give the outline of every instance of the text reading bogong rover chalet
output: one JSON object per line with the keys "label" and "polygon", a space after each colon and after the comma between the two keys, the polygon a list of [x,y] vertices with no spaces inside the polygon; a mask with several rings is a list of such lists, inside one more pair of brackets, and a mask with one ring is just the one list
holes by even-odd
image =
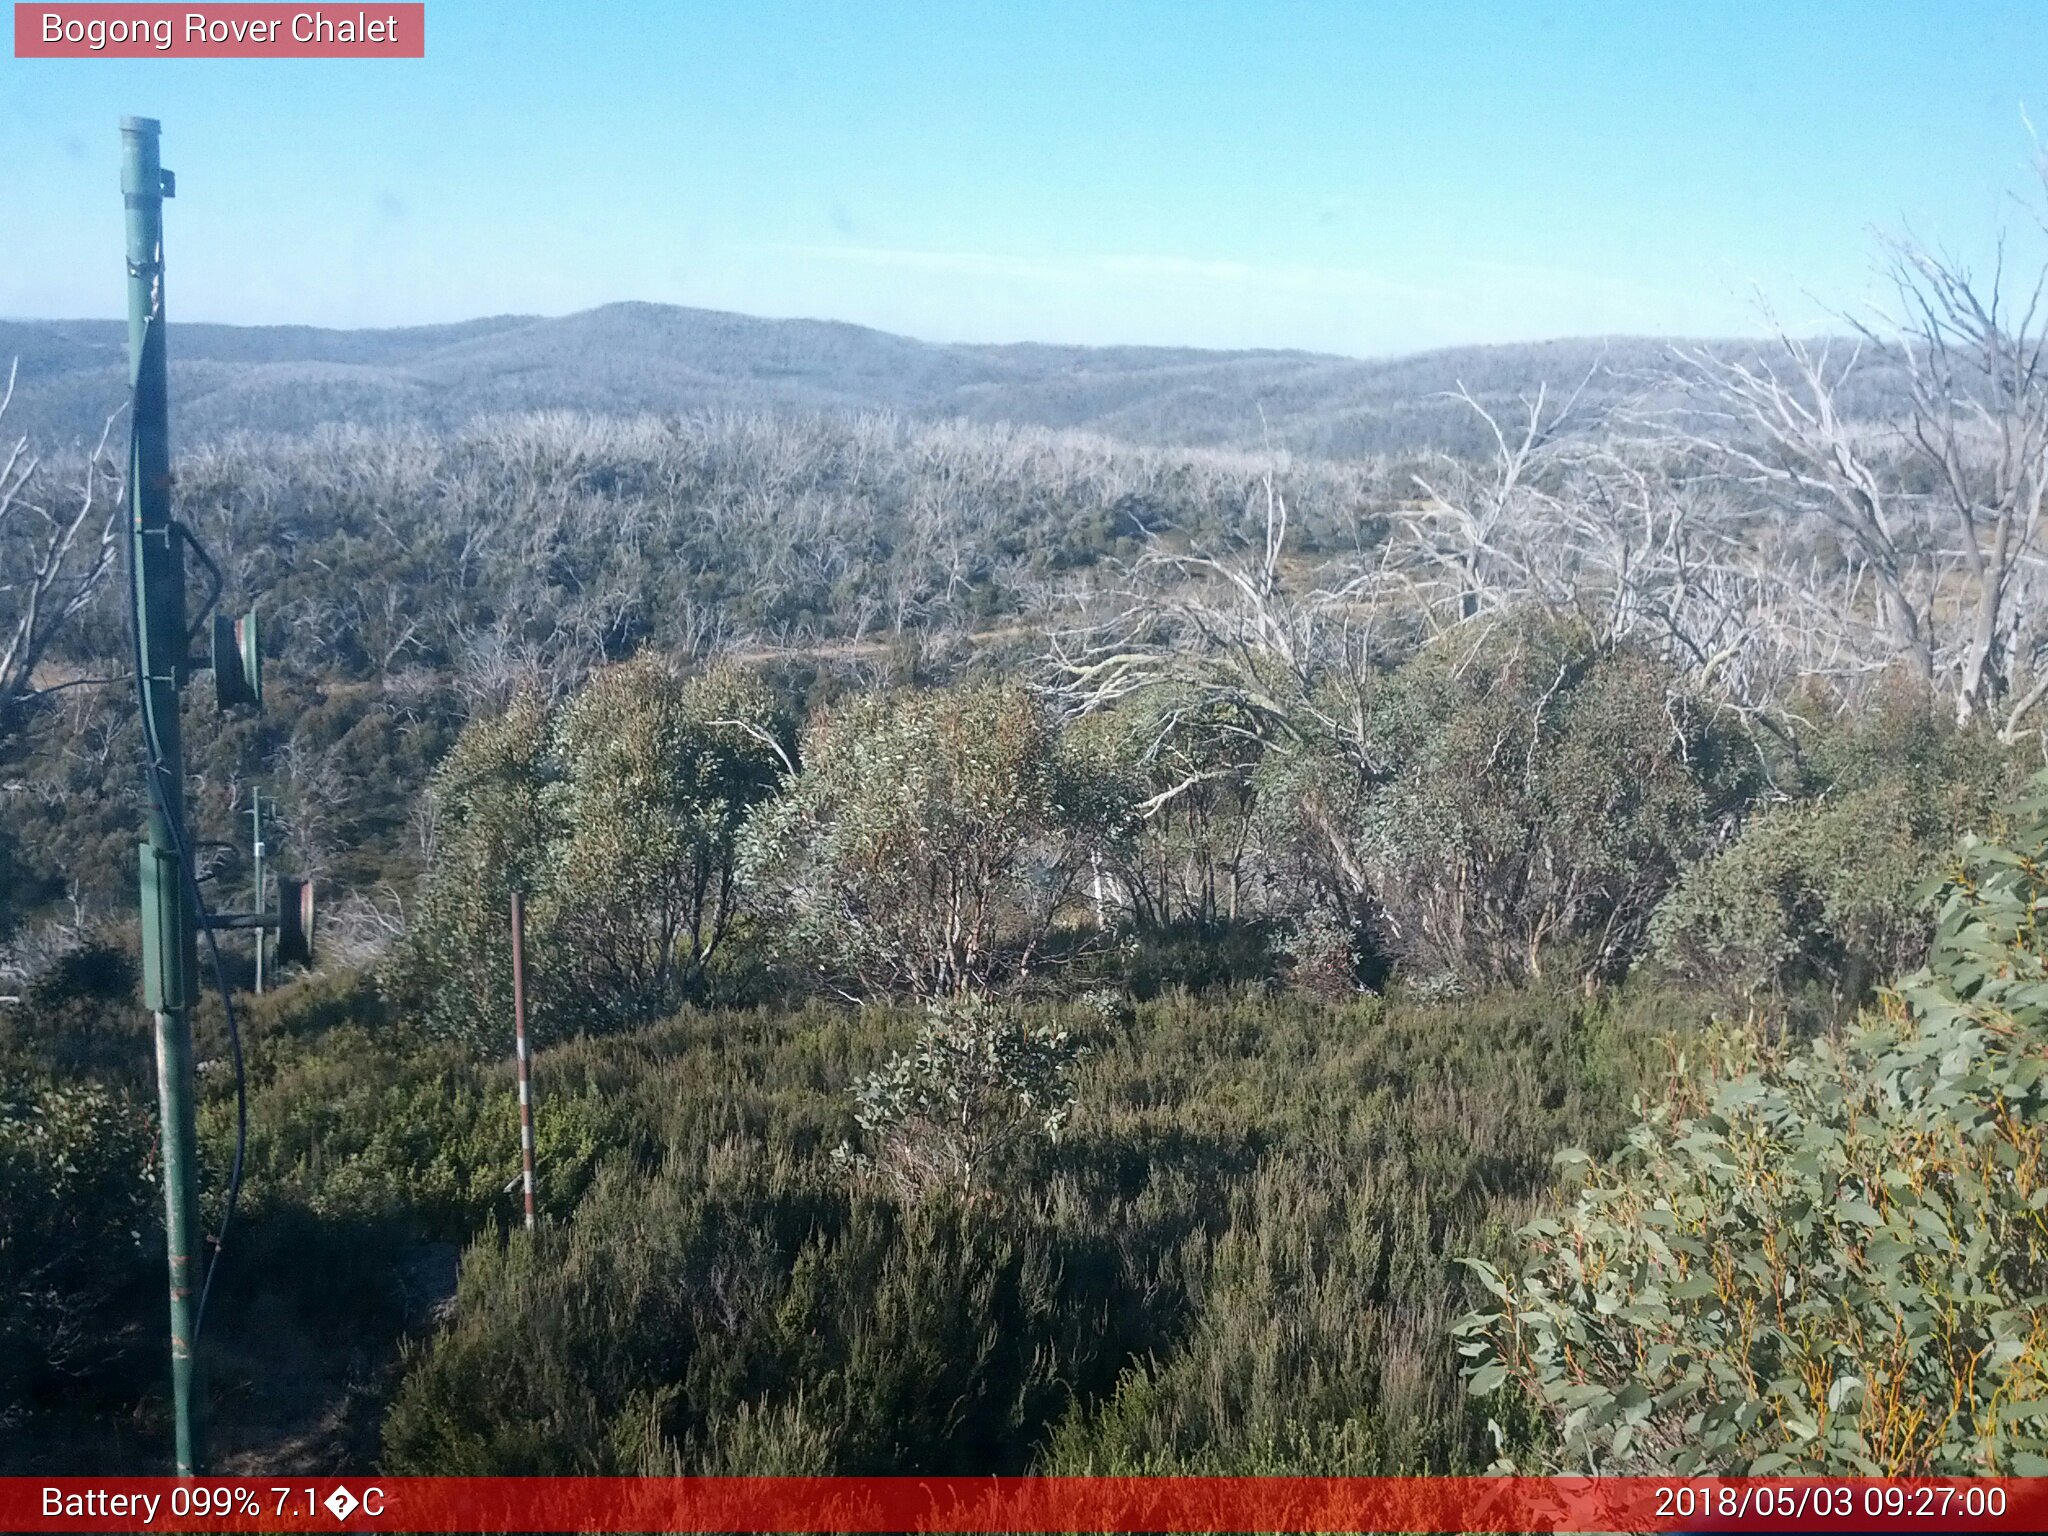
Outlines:
{"label": "text reading bogong rover chalet", "polygon": [[425,4],[322,5],[262,3],[202,4],[18,4],[14,4],[16,57],[106,58],[173,57],[424,57]]}

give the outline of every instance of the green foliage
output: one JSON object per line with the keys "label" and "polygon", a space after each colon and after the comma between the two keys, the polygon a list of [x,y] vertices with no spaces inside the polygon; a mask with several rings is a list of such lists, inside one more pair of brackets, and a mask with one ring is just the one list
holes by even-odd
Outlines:
{"label": "green foliage", "polygon": [[749,812],[772,794],[789,764],[794,738],[769,689],[754,675],[724,666],[679,684],[658,665],[639,661],[597,673],[565,711],[554,735],[558,779],[547,801],[552,835],[533,916],[550,968],[550,1010],[582,1028],[604,1028],[660,1016],[702,989],[706,968],[732,929],[739,903],[736,839]]}
{"label": "green foliage", "polygon": [[[1071,1142],[1076,1163],[1107,1153],[1090,1142],[1089,1094],[1099,1073],[1117,1086],[1108,1144],[1154,1161],[1153,1189],[1184,1180],[1172,1209],[1211,1211],[1202,1233],[1183,1237],[1155,1273],[1178,1305],[1172,1348],[1134,1351],[1113,1394],[1076,1405],[1049,1439],[1039,1470],[1076,1475],[1476,1472],[1484,1458],[1478,1425],[1460,1409],[1455,1357],[1444,1329],[1474,1291],[1446,1254],[1500,1244],[1547,1177],[1548,1149],[1558,1126],[1583,1123],[1597,1142],[1614,1130],[1653,1021],[1679,1017],[1669,994],[1645,994],[1590,1007],[1579,997],[1537,990],[1444,1007],[1386,1003],[1152,1010],[1143,1031],[1090,1065]],[[1190,1156],[1198,1136],[1216,1162]]]}
{"label": "green foliage", "polygon": [[1037,703],[1015,688],[968,688],[859,697],[813,725],[802,768],[785,795],[765,806],[745,832],[745,870],[762,885],[794,948],[831,980],[875,993],[899,989],[926,998],[967,996],[1002,979],[1028,976],[1060,922],[1080,907],[1079,885],[1093,845],[1115,834],[1114,797],[1088,761],[1062,755],[1054,727]]}
{"label": "green foliage", "polygon": [[1818,982],[1852,1005],[1884,978],[1902,974],[1924,960],[1931,924],[1917,893],[1926,873],[1968,828],[1980,825],[1997,797],[2017,787],[2016,755],[1982,733],[1961,733],[1932,699],[1908,694],[1881,698],[1868,716],[1819,730],[1799,774],[1812,797],[1771,807],[1751,820],[1734,842],[1687,869],[1652,919],[1651,954],[1680,975],[1751,994]]}
{"label": "green foliage", "polygon": [[0,1070],[67,1080],[89,1078],[139,1090],[153,1087],[149,1017],[142,1009],[136,965],[132,955],[137,939],[132,929],[128,932],[94,932],[83,935],[33,971],[22,986],[20,1004],[0,1007]]}
{"label": "green foliage", "polygon": [[[473,720],[435,774],[432,791],[438,845],[431,874],[420,893],[415,917],[393,973],[393,989],[431,1032],[462,1042],[483,1056],[507,1053],[512,1014],[509,901],[513,888],[532,889],[543,868],[550,826],[544,801],[551,773],[547,757],[548,709],[538,697],[522,694],[500,715]],[[529,1024],[543,1037],[552,1029],[552,1016],[538,1000]]]}
{"label": "green foliage", "polygon": [[[195,836],[207,842],[214,885],[240,905],[249,887],[247,785],[259,783],[272,813],[266,827],[271,869],[317,876],[330,899],[350,890],[408,889],[420,869],[418,798],[433,767],[454,740],[463,712],[450,681],[413,674],[371,686],[308,673],[297,656],[274,656],[266,665],[266,713],[220,717],[205,686],[187,689],[184,746],[192,778],[187,804]],[[143,810],[140,739],[131,690],[124,685],[70,691],[29,713],[20,731],[0,744],[0,774],[20,787],[9,796],[0,850],[13,875],[0,866],[0,933],[61,908],[73,896],[94,911],[133,911],[136,844]],[[118,612],[108,616],[109,656],[84,664],[105,676],[120,676],[127,638]]]}
{"label": "green foliage", "polygon": [[1055,1428],[1044,1453],[1043,1470],[1064,1475],[1370,1475],[1401,1468],[1458,1466],[1468,1454],[1466,1422],[1438,1340],[1449,1295],[1434,1247],[1438,1226],[1420,1202],[1401,1201],[1375,1177],[1336,1179],[1314,1159],[1282,1153],[1228,1189],[1227,1225],[1211,1240],[1187,1246],[1177,1270],[1191,1312],[1186,1332],[1171,1353],[1130,1363],[1112,1393],[1091,1408],[1079,1406]]}
{"label": "green foliage", "polygon": [[[240,840],[241,785],[277,792],[290,865],[356,891],[389,882],[412,926],[381,987],[352,971],[285,988],[245,1010],[252,1094],[245,1203],[213,1342],[224,1404],[251,1396],[279,1314],[294,1314],[336,1359],[425,1327],[419,1250],[472,1241],[453,1319],[410,1355],[387,1446],[392,1466],[437,1471],[1465,1471],[1489,1453],[1461,1393],[1448,1319],[1481,1293],[1445,1254],[1495,1259],[1547,1187],[1560,1140],[1607,1148],[1651,1030],[1682,1029],[1709,987],[1825,984],[1848,996],[1919,955],[1912,882],[2006,772],[1999,756],[1903,703],[1779,751],[1703,705],[1663,662],[1556,623],[1484,620],[1417,651],[1398,618],[1355,655],[1326,628],[1349,614],[1306,604],[1294,656],[1206,627],[1169,637],[1197,664],[1080,724],[1061,727],[1012,686],[856,695],[878,674],[920,686],[1037,664],[1048,578],[1135,553],[1147,527],[1184,546],[1231,535],[1247,497],[1286,499],[1313,550],[1368,548],[1395,469],[1149,452],[1007,429],[727,417],[610,422],[552,418],[222,447],[181,461],[181,507],[264,600],[282,658],[268,716],[216,722],[194,689],[188,731],[196,837]],[[1759,1381],[1719,1376],[1746,1454],[1832,1457],[1848,1433],[1946,1467],[1928,1422],[1863,1421],[1871,1396],[2003,1391],[2002,1467],[2031,1452],[2039,1341],[2017,1324],[2039,1235],[2008,1192],[2034,1179],[2033,908],[1977,849],[1946,980],[1829,1057],[1730,1051],[1716,1070],[1759,1089],[1706,1113],[1687,1057],[1648,1149],[1594,1176],[1615,1246],[1680,1242],[1628,1170],[1647,1164],[1730,1271],[1730,1296],[1820,1306],[1805,1336],[1756,1345]],[[1,1383],[37,1411],[81,1382],[132,1404],[158,1394],[161,1259],[150,1269],[146,1032],[117,934],[26,978],[24,1006],[0,1015]],[[62,900],[132,903],[138,745],[121,691],[75,688],[37,705],[1,742],[0,933]],[[509,1049],[508,891],[528,891],[543,1230],[512,1234],[518,1138]],[[1499,1386],[1489,1403],[1519,1455],[1527,1429],[1622,1460],[1698,1436],[1587,1418],[1567,1432],[1550,1396]],[[947,1013],[734,1008],[781,948],[830,990],[947,999]],[[204,1214],[217,1222],[234,1119],[218,1018],[200,1007]],[[795,731],[759,677],[726,667],[678,680],[650,655],[776,651],[821,721],[797,771]],[[1807,1377],[1843,1354],[1876,1386],[1841,1389],[1819,1453],[1785,1429]],[[82,614],[57,657],[69,675],[113,675],[124,648],[115,600]],[[2011,1134],[1938,1118],[1949,1081],[2033,1116]],[[1646,938],[1692,993],[1620,981]],[[1643,1291],[1588,1337],[1647,1337]],[[887,1178],[849,1181],[832,1154],[858,1138]],[[1042,1002],[1048,984],[1116,983],[1079,1009]],[[1748,821],[1764,759],[1785,803]],[[1943,1006],[1993,1043],[1953,1049]],[[1884,1356],[1877,1324],[1904,1318],[1907,1355]],[[958,1001],[1022,982],[1001,1012]],[[1910,1248],[1930,1211],[1951,1247]],[[223,855],[214,889],[241,890],[247,871]],[[1362,999],[1392,960],[1407,984]],[[1535,1271],[1563,1295],[1555,1246]]]}
{"label": "green foliage", "polygon": [[1287,961],[1288,983],[1311,995],[1340,998],[1359,989],[1358,936],[1353,926],[1326,903],[1318,903],[1297,914],[1282,930],[1277,945]]}
{"label": "green foliage", "polygon": [[132,1318],[128,1303],[152,1256],[161,1254],[152,1217],[161,1215],[154,1179],[154,1127],[150,1117],[131,1097],[91,1083],[36,1082],[11,1075],[0,1077],[0,1426],[32,1399],[102,1373],[119,1355]]}
{"label": "green foliage", "polygon": [[1159,685],[1116,707],[1087,716],[1069,728],[1069,751],[1093,757],[1104,780],[1116,783],[1126,819],[1134,806],[1142,813],[1135,830],[1112,844],[1109,869],[1136,925],[1143,930],[1215,931],[1255,912],[1269,874],[1257,830],[1254,773],[1261,754],[1257,743],[1238,729],[1230,712],[1185,686]]}
{"label": "green foliage", "polygon": [[436,776],[433,788],[440,846],[394,979],[396,993],[432,1030],[488,1056],[508,1050],[511,1019],[509,897],[515,886],[527,893],[530,1028],[536,1042],[644,1022],[703,992],[708,964],[732,930],[739,906],[736,839],[749,810],[773,792],[788,759],[789,731],[768,689],[749,674],[723,667],[681,682],[651,659],[601,671],[559,712],[523,695],[502,714],[472,721]]}
{"label": "green foliage", "polygon": [[1038,1021],[979,999],[929,1006],[911,1050],[900,1052],[855,1084],[856,1118],[869,1143],[859,1163],[879,1170],[909,1202],[943,1188],[971,1196],[1001,1160],[1026,1138],[1037,1133],[1056,1140],[1073,1106],[1071,1071],[1083,1048],[1074,1034],[1054,1021]]}
{"label": "green foliage", "polygon": [[490,1233],[465,1262],[458,1321],[408,1380],[385,1427],[385,1464],[394,1471],[623,1473],[698,1470],[882,1472],[910,1465],[937,1471],[1017,1467],[1023,1427],[1046,1416],[1076,1358],[1056,1341],[1075,1301],[1045,1236],[993,1226],[939,1202],[901,1213],[871,1201],[829,1202],[775,1166],[719,1158],[666,1177],[606,1179],[571,1226],[501,1243]]}
{"label": "green foliage", "polygon": [[[251,1078],[244,1211],[253,1222],[287,1208],[353,1230],[388,1229],[389,1239],[465,1239],[489,1218],[514,1212],[518,1199],[506,1190],[520,1171],[516,1085],[510,1063],[480,1064],[462,1046],[392,1021],[363,976],[318,978],[250,1001],[243,1022]],[[541,1209],[571,1210],[602,1160],[639,1144],[621,1109],[589,1081],[555,1072],[536,1085]],[[224,1168],[233,1143],[232,1086],[211,1073],[199,1120],[203,1159],[211,1169]],[[217,1179],[209,1184],[209,1204],[216,1208],[221,1193]]]}
{"label": "green foliage", "polygon": [[1580,972],[1613,975],[1635,955],[1655,907],[1686,864],[1708,847],[1717,825],[1752,794],[1755,757],[1742,731],[1692,693],[1664,662],[1631,650],[1602,648],[1568,627],[1536,623],[1496,630],[1477,642],[1461,634],[1432,645],[1390,677],[1368,702],[1368,746],[1380,782],[1350,810],[1351,835],[1382,941],[1417,975],[1507,981],[1542,976],[1550,948],[1567,951]]}
{"label": "green foliage", "polygon": [[1552,1435],[1532,1453],[1547,1464],[1597,1471],[1854,1472],[1875,1475],[2048,1472],[2048,959],[2041,924],[2048,907],[2048,802],[2030,802],[1999,841],[1967,841],[1942,885],[1930,964],[1849,1036],[1777,1055],[1730,1036],[1701,1084],[1682,1062],[1669,1089],[1611,1164],[1585,1163],[1585,1186],[1570,1211],[1525,1226],[1526,1262],[1518,1278],[1475,1263],[1494,1303],[1460,1322],[1473,1393],[1516,1396],[1538,1409]]}
{"label": "green foliage", "polygon": [[[1668,999],[1646,995],[1623,1009],[1540,992],[1449,1009],[1175,997],[1090,1010],[1091,1053],[1073,1069],[1074,1107],[1057,1140],[1024,1136],[971,1201],[940,1190],[912,1205],[888,1199],[889,1184],[845,1180],[832,1154],[857,1129],[855,1088],[914,1056],[923,1017],[881,1009],[692,1014],[635,1035],[583,1041],[542,1056],[538,1080],[590,1082],[653,1144],[614,1153],[589,1193],[534,1237],[488,1229],[467,1252],[455,1319],[412,1360],[386,1426],[385,1468],[394,1471],[902,1472],[1255,1468],[1315,1471],[1472,1468],[1480,1450],[1463,1415],[1446,1323],[1471,1293],[1448,1254],[1501,1240],[1548,1178],[1548,1152],[1569,1129],[1616,1130],[1651,1018],[1670,1020]],[[1077,1028],[1073,1009],[1005,1011],[1049,1040]]]}
{"label": "green foliage", "polygon": [[1149,999],[1176,988],[1196,992],[1249,984],[1255,987],[1273,981],[1279,964],[1273,923],[1262,918],[1210,924],[1176,923],[1162,928],[1140,923],[1123,933],[1109,965],[1118,990],[1138,999]]}
{"label": "green foliage", "polygon": [[1659,962],[1682,975],[1713,981],[1751,993],[1817,979],[1855,1000],[1880,978],[1906,970],[1924,954],[1928,924],[1914,894],[1936,850],[1945,845],[1923,831],[1899,788],[1855,790],[1833,801],[1777,807],[1752,820],[1734,844],[1690,868],[1658,909],[1650,928],[1651,952]]}

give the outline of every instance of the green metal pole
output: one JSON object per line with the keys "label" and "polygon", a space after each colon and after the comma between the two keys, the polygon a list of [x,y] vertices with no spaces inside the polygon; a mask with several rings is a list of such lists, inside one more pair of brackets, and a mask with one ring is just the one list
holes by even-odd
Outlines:
{"label": "green metal pole", "polygon": [[188,644],[181,549],[171,519],[161,206],[171,181],[160,165],[157,121],[133,117],[122,119],[122,189],[125,203],[133,448],[127,476],[145,743],[152,755],[147,838],[141,849],[141,905],[145,1004],[153,1014],[160,1107],[160,1140],[168,1254],[170,1343],[178,1476],[195,1476],[203,1461],[202,1404],[194,1334],[199,1241],[194,1073],[190,1022],[191,982],[196,973],[196,933],[179,856],[184,816],[179,697],[186,669]]}
{"label": "green metal pole", "polygon": [[[251,786],[251,807],[254,885],[253,913],[264,913],[264,868],[265,846],[262,829],[262,804],[260,788]],[[267,930],[259,926],[254,932],[254,993],[259,996],[263,993]]]}

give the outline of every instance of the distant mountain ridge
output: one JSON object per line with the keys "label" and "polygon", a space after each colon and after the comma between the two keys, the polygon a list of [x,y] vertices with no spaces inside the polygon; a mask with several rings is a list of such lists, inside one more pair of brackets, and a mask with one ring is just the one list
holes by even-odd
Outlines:
{"label": "distant mountain ridge", "polygon": [[[1321,457],[1482,446],[1470,410],[1441,396],[1462,383],[1485,401],[1505,404],[1543,384],[1570,389],[1602,362],[1618,377],[1598,379],[1588,397],[1597,407],[1624,392],[1622,378],[1656,365],[1670,344],[1636,337],[1460,348],[1386,360],[1359,360],[1305,352],[927,343],[843,322],[771,319],[635,301],[553,318],[506,316],[383,331],[171,323],[173,430],[185,445],[242,431],[298,433],[329,422],[452,428],[477,415],[559,408],[612,414],[681,413],[713,409],[837,412],[873,410],[1088,430],[1152,445],[1246,447],[1265,442]],[[0,368],[19,358],[19,380],[4,435],[26,433],[49,448],[92,437],[125,396],[125,323],[114,321],[0,321]]]}

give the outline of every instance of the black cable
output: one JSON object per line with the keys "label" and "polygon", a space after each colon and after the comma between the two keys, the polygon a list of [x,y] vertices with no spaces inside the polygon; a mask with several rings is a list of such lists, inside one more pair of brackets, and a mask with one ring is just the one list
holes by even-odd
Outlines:
{"label": "black cable", "polygon": [[[247,1124],[247,1086],[239,1030],[212,916],[199,886],[193,851],[178,817],[173,815],[167,787],[170,777],[153,712],[144,665],[141,589],[136,530],[131,526],[127,566],[131,646],[152,803],[170,833],[196,917],[206,936],[216,988],[222,1002],[236,1086],[236,1138],[223,1214],[202,1283],[193,1323],[193,1345],[197,1345],[218,1266],[237,1204],[245,1159]],[[140,470],[137,415],[132,399],[128,472],[131,504],[135,479]],[[145,323],[142,372],[149,370],[149,348],[162,346],[158,318],[151,316]],[[173,522],[165,530],[167,540],[182,537]],[[166,1127],[166,1134],[176,1134],[175,1128]]]}

